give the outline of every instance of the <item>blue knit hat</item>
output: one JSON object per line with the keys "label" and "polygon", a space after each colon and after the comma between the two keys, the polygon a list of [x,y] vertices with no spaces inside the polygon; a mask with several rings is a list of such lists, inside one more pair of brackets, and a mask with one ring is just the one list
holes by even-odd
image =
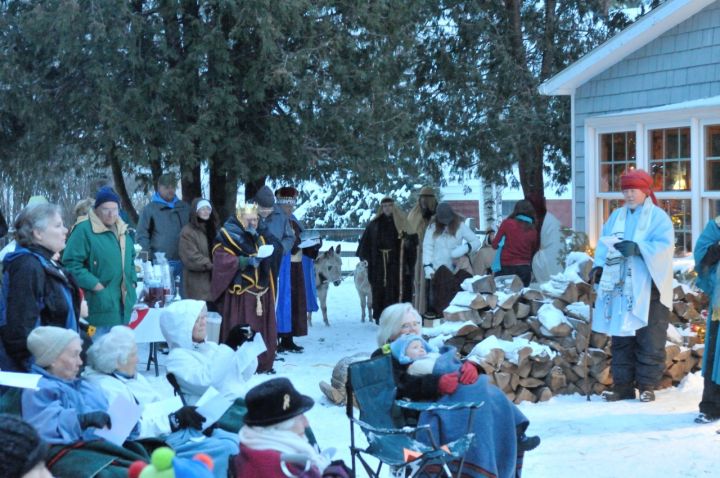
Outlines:
{"label": "blue knit hat", "polygon": [[402,364],[407,364],[411,363],[415,360],[408,357],[405,352],[410,343],[417,340],[421,341],[424,348],[428,353],[438,351],[433,347],[419,335],[408,334],[406,335],[402,335],[390,344],[391,351],[394,358],[398,360]]}
{"label": "blue knit hat", "polygon": [[116,202],[120,207],[120,199],[118,195],[114,191],[110,186],[106,186],[101,188],[100,188],[96,194],[94,208],[96,208],[102,204],[106,202]]}

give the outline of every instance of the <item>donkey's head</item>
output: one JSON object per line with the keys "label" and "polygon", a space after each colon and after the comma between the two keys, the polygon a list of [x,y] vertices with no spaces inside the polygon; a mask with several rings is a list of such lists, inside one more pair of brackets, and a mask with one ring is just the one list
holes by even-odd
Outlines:
{"label": "donkey's head", "polygon": [[335,248],[330,248],[318,256],[315,262],[316,273],[319,280],[318,285],[326,283],[333,282],[337,287],[342,281],[341,269],[342,263],[340,254],[341,250],[340,244]]}

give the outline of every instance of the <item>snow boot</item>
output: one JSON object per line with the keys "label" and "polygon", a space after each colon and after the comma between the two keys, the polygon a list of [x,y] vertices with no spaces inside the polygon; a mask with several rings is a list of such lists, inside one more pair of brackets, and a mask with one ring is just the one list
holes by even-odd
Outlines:
{"label": "snow boot", "polygon": [[528,436],[524,433],[518,437],[518,452],[525,452],[533,450],[538,447],[541,441],[540,436]]}
{"label": "snow boot", "polygon": [[720,416],[716,416],[707,414],[702,412],[700,412],[698,416],[694,419],[694,422],[698,424],[705,424],[712,423],[720,419]]}
{"label": "snow boot", "polygon": [[614,385],[612,390],[602,392],[601,396],[604,401],[611,402],[623,400],[631,400],[636,398],[635,394],[635,390],[633,386],[629,384],[625,384],[621,385]]}
{"label": "snow boot", "polygon": [[639,400],[642,402],[651,402],[655,400],[655,395],[653,390],[651,389],[641,389],[640,392]]}

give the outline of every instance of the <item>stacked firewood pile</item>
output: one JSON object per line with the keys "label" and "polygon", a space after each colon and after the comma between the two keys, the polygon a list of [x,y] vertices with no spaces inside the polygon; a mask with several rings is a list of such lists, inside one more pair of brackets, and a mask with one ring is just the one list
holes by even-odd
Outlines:
{"label": "stacked firewood pile", "polygon": [[[610,369],[610,339],[607,335],[591,332],[589,321],[592,288],[586,283],[555,279],[538,290],[524,287],[518,276],[475,276],[463,285],[464,291],[457,294],[453,302],[444,312],[444,321],[473,322],[460,328],[446,343],[455,346],[463,356],[469,355],[478,362],[493,381],[509,398],[517,403],[526,400],[534,402],[547,400],[555,394],[591,393],[599,394],[613,384]],[[672,328],[666,350],[666,369],[662,385],[666,387],[679,382],[686,374],[700,369],[703,347],[694,335],[684,335]],[[675,289],[673,313],[670,320],[682,330],[688,328],[688,324],[699,320],[704,298],[694,293],[687,293],[681,285]],[[588,261],[578,266],[577,276],[586,278],[592,263]]]}

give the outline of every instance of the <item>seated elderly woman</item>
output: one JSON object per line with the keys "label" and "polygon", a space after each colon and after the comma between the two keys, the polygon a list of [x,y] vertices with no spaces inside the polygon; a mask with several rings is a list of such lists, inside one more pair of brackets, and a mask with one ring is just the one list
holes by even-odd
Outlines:
{"label": "seated elderly woman", "polygon": [[245,418],[245,424],[240,431],[240,454],[232,460],[236,478],[283,478],[289,476],[302,476],[308,478],[348,478],[347,467],[340,461],[331,462],[329,457],[319,451],[316,445],[311,445],[306,434],[309,425],[304,413],[311,409],[314,404],[312,397],[300,394],[288,379],[283,377],[269,380],[258,385],[248,392],[246,398],[248,412]]}
{"label": "seated elderly woman", "polygon": [[247,382],[256,371],[258,363],[257,356],[250,356],[240,350],[235,351],[226,345],[206,341],[206,329],[207,309],[204,301],[192,300],[182,300],[173,303],[164,310],[160,320],[161,330],[168,343],[170,350],[166,365],[168,372],[174,374],[180,386],[187,403],[193,406],[210,386],[227,395],[237,398],[243,398],[248,389]]}
{"label": "seated elderly woman", "polygon": [[77,376],[82,363],[81,356],[81,339],[75,331],[57,327],[44,326],[32,330],[26,343],[35,360],[30,371],[41,375],[37,390],[27,389],[22,392],[21,405],[23,418],[37,430],[42,440],[51,445],[50,469],[56,476],[126,476],[128,467],[134,460],[147,460],[148,456],[144,449],[133,442],[126,442],[125,447],[116,446],[94,434],[99,429],[113,427],[108,412],[108,403],[102,393],[93,385]]}
{"label": "seated elderly woman", "polygon": [[[445,403],[484,402],[483,406],[476,410],[473,422],[474,440],[466,455],[466,461],[463,467],[463,476],[476,477],[495,476],[499,478],[514,478],[520,476],[523,453],[539,446],[540,438],[525,436],[529,421],[496,385],[490,383],[486,375],[479,375],[480,369],[473,362],[465,361],[458,370],[443,374],[427,374],[415,375],[408,372],[411,363],[403,364],[393,356],[390,344],[403,334],[421,335],[420,315],[409,303],[393,304],[382,311],[379,322],[378,339],[379,348],[373,353],[373,357],[391,354],[398,398],[423,401],[431,400]],[[448,443],[460,438],[464,432],[470,412],[466,410],[439,410],[421,412],[417,425],[429,425],[438,443]]]}
{"label": "seated elderly woman", "polygon": [[163,396],[157,388],[152,386],[143,375],[137,373],[136,368],[138,358],[134,333],[130,328],[123,326],[116,326],[95,342],[88,351],[88,366],[82,376],[100,389],[111,404],[117,396],[122,396],[130,403],[135,402],[143,407],[143,412],[130,438],[160,437],[175,450],[177,456],[191,458],[197,453],[202,452],[214,459],[214,475],[223,478],[227,476],[227,465],[229,456],[238,452],[238,436],[222,430],[214,430],[211,437],[204,436],[201,430],[204,417],[197,412],[195,406],[184,406],[170,413],[159,407],[146,406],[170,398]]}

